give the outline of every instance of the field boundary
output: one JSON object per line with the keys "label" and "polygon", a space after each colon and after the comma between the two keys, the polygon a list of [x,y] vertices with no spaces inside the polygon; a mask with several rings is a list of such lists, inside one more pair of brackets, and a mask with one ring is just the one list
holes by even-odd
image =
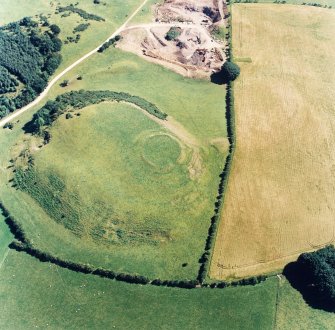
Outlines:
{"label": "field boundary", "polygon": [[266,2],[255,0],[234,0],[233,4],[274,4],[283,5],[302,6],[307,6],[320,8],[329,9],[333,9],[332,5],[323,5],[317,2],[309,2],[295,3],[297,4],[291,3],[287,3],[287,1],[285,0],[275,0],[272,2]]}
{"label": "field boundary", "polygon": [[163,280],[158,278],[154,279],[150,279],[147,277],[139,274],[115,272],[113,270],[95,267],[89,264],[79,263],[66,260],[40,250],[33,246],[32,242],[28,239],[22,226],[9,212],[2,202],[0,200],[0,211],[5,218],[5,221],[14,237],[16,239],[10,243],[8,247],[19,252],[24,252],[42,262],[47,262],[69,270],[84,274],[88,274],[131,284],[160,286],[169,287],[173,287],[183,289],[208,288],[215,289],[222,289],[228,287],[255,285],[260,283],[271,277],[276,276],[276,274],[261,275],[257,277],[253,277],[231,282],[227,282],[221,281],[209,284],[205,283],[200,283],[197,279],[189,280],[175,280],[171,279]]}
{"label": "field boundary", "polygon": [[[229,82],[226,86],[226,100],[225,98],[226,107],[227,135],[229,143],[229,151],[224,168],[220,176],[221,179],[219,185],[217,199],[215,203],[214,214],[211,220],[211,224],[208,231],[208,236],[206,241],[205,250],[200,260],[201,265],[199,270],[198,279],[200,283],[204,283],[209,276],[209,270],[212,260],[215,244],[217,237],[218,227],[220,223],[220,216],[225,198],[225,193],[227,189],[231,168],[236,147],[235,113],[234,106],[234,82]],[[232,28],[232,4],[235,3],[228,0],[227,4],[229,5],[229,13],[228,22],[229,28],[227,34],[227,43],[228,47],[226,53],[227,61],[233,61]]]}

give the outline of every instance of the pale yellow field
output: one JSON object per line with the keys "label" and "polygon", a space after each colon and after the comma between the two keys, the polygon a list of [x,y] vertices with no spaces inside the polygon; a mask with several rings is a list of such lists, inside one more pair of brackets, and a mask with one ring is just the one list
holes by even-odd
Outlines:
{"label": "pale yellow field", "polygon": [[262,4],[240,4],[233,7],[233,49],[235,58],[251,57],[252,63],[239,63],[242,72],[235,84],[235,103],[237,144],[210,271],[211,278],[243,277],[279,269],[302,252],[333,242],[335,238],[335,34],[335,11],[302,6]]}

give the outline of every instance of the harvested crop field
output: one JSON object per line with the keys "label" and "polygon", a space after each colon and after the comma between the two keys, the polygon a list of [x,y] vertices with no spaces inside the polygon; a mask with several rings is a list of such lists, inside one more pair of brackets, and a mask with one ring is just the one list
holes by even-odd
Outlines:
{"label": "harvested crop field", "polygon": [[[212,278],[242,277],[276,270],[284,266],[287,262],[296,258],[297,254],[334,242],[335,184],[335,95],[333,86],[335,82],[334,64],[335,58],[335,12],[331,10],[299,6],[240,4],[233,7],[233,43],[235,60],[241,67],[241,75],[235,84],[235,115],[237,143],[211,266],[210,274]],[[237,61],[250,56],[251,61]]]}

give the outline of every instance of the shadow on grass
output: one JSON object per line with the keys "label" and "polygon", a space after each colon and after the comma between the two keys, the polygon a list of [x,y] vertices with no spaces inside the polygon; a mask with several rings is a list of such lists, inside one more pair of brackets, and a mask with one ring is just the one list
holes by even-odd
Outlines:
{"label": "shadow on grass", "polygon": [[314,309],[318,309],[323,310],[329,312],[335,312],[335,301],[329,301],[325,300],[321,294],[317,291],[315,286],[311,282],[311,281],[306,273],[302,268],[298,262],[293,262],[286,265],[284,269],[283,273],[290,283],[292,287],[299,291],[307,304]]}
{"label": "shadow on grass", "polygon": [[35,132],[36,130],[35,126],[33,124],[31,119],[29,122],[28,120],[27,124],[26,122],[22,128],[22,130],[23,130],[25,134],[29,133],[31,134]]}
{"label": "shadow on grass", "polygon": [[212,83],[220,85],[228,84],[229,80],[222,72],[223,71],[219,71],[212,74],[210,78]]}

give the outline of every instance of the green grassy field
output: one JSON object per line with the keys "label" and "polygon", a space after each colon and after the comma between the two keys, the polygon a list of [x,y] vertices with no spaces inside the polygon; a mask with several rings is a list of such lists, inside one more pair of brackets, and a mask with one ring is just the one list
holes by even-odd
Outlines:
{"label": "green grassy field", "polygon": [[149,0],[145,6],[142,9],[133,19],[130,23],[131,24],[137,24],[148,23],[154,21],[153,14],[153,12],[155,5],[159,4],[164,2],[164,0]]}
{"label": "green grassy field", "polygon": [[[224,118],[224,88],[201,81],[195,81],[183,78],[159,66],[150,64],[131,54],[127,54],[115,49],[110,49],[103,54],[97,54],[64,77],[70,80],[70,86],[66,88],[55,86],[49,94],[50,99],[72,89],[107,89],[126,92],[146,98],[183,125],[187,131],[199,141],[201,154],[207,171],[199,183],[188,179],[187,166],[178,163],[183,143],[163,128],[129,105],[108,103],[83,109],[80,116],[70,120],[60,119],[53,128],[53,141],[36,155],[36,167],[40,172],[41,187],[54,193],[59,191],[46,185],[45,180],[56,177],[58,187],[66,182],[65,198],[73,204],[74,211],[82,212],[89,230],[98,220],[103,222],[103,216],[117,209],[120,214],[125,215],[130,206],[135,214],[154,213],[164,205],[167,211],[161,212],[155,228],[183,232],[180,242],[172,241],[171,249],[160,250],[147,239],[147,244],[123,242],[129,254],[115,243],[111,251],[100,239],[97,244],[88,233],[84,238],[84,243],[50,218],[32,197],[10,187],[11,170],[7,168],[14,148],[20,148],[27,139],[20,128],[42,104],[25,113],[12,131],[0,129],[0,197],[16,218],[20,220],[37,246],[61,256],[85,262],[104,264],[123,271],[139,271],[150,276],[173,277],[194,277],[198,257],[203,248],[218,182],[218,174],[223,165],[226,148],[226,124]],[[42,263],[27,255],[6,248],[12,237],[0,215],[0,329],[73,328],[172,329],[333,329],[334,315],[310,308],[286,280],[272,278],[257,286],[217,289],[203,289],[185,290],[150,286],[132,285],[77,273],[46,263]],[[20,0],[15,2],[16,11],[12,10],[14,4],[4,0],[1,5],[0,19],[17,20],[23,15],[47,12],[48,3],[44,1]],[[206,194],[203,210],[204,217],[199,215],[199,210],[182,210],[184,215],[193,211],[200,219],[191,216],[188,220],[193,225],[184,229],[179,222],[181,203],[169,205],[162,194],[162,184],[166,195],[185,194],[186,205],[201,207],[193,196]],[[98,30],[91,25],[78,44],[71,44],[64,54],[64,59],[70,63],[95,44],[94,33]],[[81,20],[74,14],[69,17],[68,32]],[[98,14],[89,0],[81,2],[80,7]],[[136,22],[151,20],[146,8]],[[126,222],[126,231],[137,232],[133,222]],[[98,198],[103,201],[103,207],[90,208]],[[185,183],[180,191],[175,192],[177,181]],[[116,9],[127,12],[121,0]],[[139,203],[139,196],[149,202],[144,205]],[[158,192],[155,202],[149,192]],[[76,205],[75,198],[80,198],[81,208]],[[113,208],[105,204],[113,198]],[[78,74],[85,78],[81,81],[75,80]],[[187,267],[181,267],[181,263],[190,261]],[[172,172],[162,173],[173,165]],[[97,33],[111,34],[103,29]],[[120,171],[128,174],[121,178]],[[173,174],[171,181],[164,180]],[[102,8],[101,17],[107,13]],[[136,244],[142,248],[136,252]],[[159,153],[156,149],[158,144],[161,148]],[[195,193],[189,194],[191,187]]]}
{"label": "green grassy field", "polygon": [[104,279],[90,275],[78,274],[47,263],[41,263],[23,253],[11,251],[0,271],[0,300],[2,306],[0,316],[0,326],[4,329],[30,329],[34,328],[67,329],[76,329],[80,328],[91,329],[113,328],[130,329],[265,329],[272,329],[274,319],[276,280],[269,280],[255,287],[230,288],[221,290],[203,289],[186,290],[148,286],[131,285]]}
{"label": "green grassy field", "polygon": [[[51,98],[70,89],[106,89],[125,92],[143,97],[157,105],[160,110],[172,116],[199,145],[195,151],[181,140],[172,137],[183,135],[184,131],[162,136],[163,132],[170,133],[167,129],[163,130],[138,110],[125,105],[101,105],[82,110],[82,116],[69,120],[62,120],[52,129],[53,141],[36,156],[36,167],[40,174],[38,188],[49,196],[49,207],[40,199],[38,204],[28,195],[3,186],[3,200],[14,216],[22,222],[37,246],[65,258],[112,268],[116,270],[141,273],[151,277],[172,278],[195,278],[199,266],[198,259],[202,253],[213,209],[220,172],[224,163],[227,144],[226,137],[224,100],[225,92],[223,88],[204,81],[186,79],[159,66],[148,63],[134,55],[125,53],[114,48],[104,53],[95,55],[72,72],[67,77],[71,82],[68,88],[55,87],[50,94]],[[77,228],[83,234],[82,239],[78,239],[69,231],[49,218],[46,214],[73,219],[85,218]],[[66,187],[62,196],[62,212],[51,201],[64,182]],[[199,177],[190,179],[190,172],[194,169],[201,172]],[[85,77],[81,82],[72,78],[83,72]],[[4,168],[9,153],[3,155]],[[3,132],[10,137],[16,132]],[[25,137],[16,140],[19,146]],[[162,149],[155,150],[159,143]],[[5,171],[8,179],[9,172]]]}

